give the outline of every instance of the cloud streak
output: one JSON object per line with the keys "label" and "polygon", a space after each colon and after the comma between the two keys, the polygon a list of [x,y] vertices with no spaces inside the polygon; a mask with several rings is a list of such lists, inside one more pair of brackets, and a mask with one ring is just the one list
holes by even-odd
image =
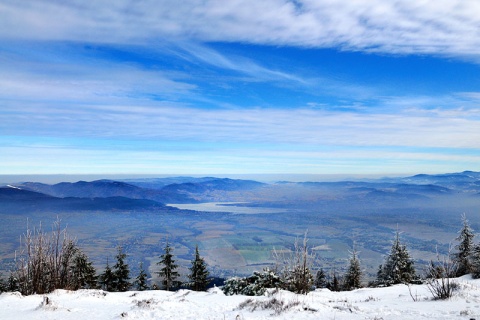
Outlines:
{"label": "cloud streak", "polygon": [[303,85],[307,85],[314,80],[304,79],[298,76],[281,71],[270,69],[260,65],[254,61],[240,57],[231,58],[224,55],[215,50],[209,48],[203,45],[188,43],[183,43],[178,46],[192,57],[198,60],[202,63],[227,70],[235,71],[248,76],[252,78],[253,81],[277,81],[281,82],[286,81]]}
{"label": "cloud streak", "polygon": [[[191,0],[180,4],[173,0],[111,1],[89,1],[5,0],[0,3],[0,151],[4,168],[55,172],[64,162],[64,171],[113,170],[185,172],[186,168],[210,172],[261,172],[284,171],[309,173],[336,169],[341,172],[367,169],[389,171],[396,166],[424,163],[426,168],[435,161],[443,166],[478,166],[480,143],[480,116],[477,65],[444,59],[432,59],[431,55],[473,59],[480,63],[480,5],[473,1],[447,0],[432,1],[362,0],[348,2],[335,0],[264,0]],[[38,165],[26,159],[39,159]],[[315,50],[319,48],[332,48],[336,50]]]}
{"label": "cloud streak", "polygon": [[138,101],[155,96],[172,99],[179,95],[187,96],[194,93],[196,85],[182,81],[178,81],[170,74],[161,70],[149,70],[126,64],[113,63],[103,60],[91,61],[87,63],[81,59],[64,62],[57,62],[55,57],[51,57],[37,61],[18,55],[14,58],[5,58],[0,65],[5,76],[0,78],[0,98],[10,101],[15,100],[43,102],[48,101],[57,103],[63,101],[75,104],[89,102],[97,103],[101,101],[114,101],[118,103],[127,97],[136,97]]}
{"label": "cloud streak", "polygon": [[[69,139],[62,139],[56,143],[51,140],[47,146],[41,146],[37,143],[33,144],[11,145],[0,144],[0,151],[3,155],[1,174],[23,174],[30,173],[57,174],[62,167],[62,173],[78,174],[83,173],[109,174],[128,173],[213,174],[298,173],[310,174],[314,173],[353,172],[358,174],[387,173],[404,173],[435,172],[460,171],[473,166],[480,161],[480,153],[467,150],[457,150],[454,154],[449,150],[440,149],[425,151],[412,149],[385,148],[365,149],[361,147],[355,148],[319,148],[315,150],[296,145],[290,151],[285,148],[256,146],[242,147],[232,144],[227,147],[206,147],[203,143],[193,148],[189,145],[181,147],[177,144],[174,149],[165,148],[161,142],[156,148],[151,150],[142,149],[134,150],[122,148],[123,141],[110,141],[109,146],[100,150],[95,146],[68,145]],[[32,163],[31,158],[37,160]]]}
{"label": "cloud streak", "polygon": [[74,137],[124,139],[160,139],[170,141],[188,141],[243,144],[243,143],[280,144],[297,144],[315,146],[397,146],[451,148],[480,148],[480,110],[424,110],[412,109],[397,113],[375,113],[365,114],[349,112],[337,112],[305,108],[284,110],[272,109],[239,109],[209,110],[160,106],[106,106],[84,107],[73,109],[46,107],[42,109],[37,106],[19,108],[15,106],[4,108],[0,116],[0,133],[4,135],[29,135]]}
{"label": "cloud streak", "polygon": [[234,0],[226,2],[215,0],[202,1],[198,0],[187,1],[179,5],[177,0],[148,0],[133,2],[127,0],[86,2],[82,1],[55,2],[42,0],[7,0],[0,3],[0,37],[4,38],[133,43],[146,43],[156,39],[196,39],[200,41],[218,41],[312,47],[332,47],[347,50],[407,54],[415,53],[478,57],[480,50],[480,16],[480,4],[475,1],[449,0],[430,1],[368,0],[353,1],[326,0],[322,1],[310,0],[291,1],[283,0]]}

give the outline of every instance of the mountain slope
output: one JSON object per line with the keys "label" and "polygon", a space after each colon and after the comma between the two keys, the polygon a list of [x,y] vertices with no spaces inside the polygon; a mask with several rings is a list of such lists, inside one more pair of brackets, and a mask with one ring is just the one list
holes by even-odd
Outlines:
{"label": "mountain slope", "polygon": [[64,182],[52,185],[28,182],[17,185],[18,187],[29,190],[43,193],[62,198],[66,197],[89,198],[123,197],[132,199],[145,200],[150,200],[163,203],[179,203],[192,201],[186,194],[177,194],[167,191],[148,189],[123,182],[111,180],[97,180],[91,182],[81,181],[70,183]]}
{"label": "mountain slope", "polygon": [[434,185],[443,187],[464,192],[480,192],[480,172],[465,171],[457,173],[435,174],[437,175],[420,174],[409,177],[402,178],[400,180],[407,184],[411,184]]}
{"label": "mountain slope", "polygon": [[[129,180],[130,182],[107,180],[98,180],[90,182],[82,181],[71,183],[60,183],[52,185],[27,182],[16,186],[24,189],[62,198],[70,197],[91,199],[98,198],[121,197],[140,200],[149,200],[162,203],[172,203],[183,204],[205,202],[243,202],[247,205],[266,206],[310,207],[316,203],[322,206],[327,199],[330,204],[341,204],[345,208],[352,207],[356,201],[361,201],[363,207],[376,205],[387,206],[413,206],[420,207],[425,205],[440,204],[437,200],[442,199],[448,201],[457,194],[462,194],[468,197],[475,196],[480,193],[480,173],[469,171],[464,172],[438,175],[429,175],[423,174],[407,177],[360,181],[318,182],[310,182],[267,184],[250,180],[206,177],[202,178],[181,177],[154,179]],[[134,183],[145,186],[149,184],[156,189],[142,187]],[[175,183],[163,185],[175,181]]]}
{"label": "mountain slope", "polygon": [[199,183],[209,181],[217,178],[209,177],[203,177],[199,178],[195,177],[184,177],[180,176],[178,177],[156,178],[145,178],[133,179],[117,180],[126,183],[142,188],[159,190],[169,185],[175,184],[194,183]]}
{"label": "mountain slope", "polygon": [[100,210],[104,211],[119,210],[152,210],[160,208],[165,208],[164,204],[152,200],[134,199],[123,197],[89,198],[68,197],[60,198],[36,192],[14,188],[0,188],[0,212],[21,213],[36,211],[63,212],[64,211],[95,211]]}
{"label": "mountain slope", "polygon": [[8,187],[0,187],[0,201],[39,201],[49,199],[53,199],[54,197],[41,193],[22,189],[18,188]]}
{"label": "mountain slope", "polygon": [[64,182],[52,185],[50,185],[39,183],[24,183],[18,186],[21,188],[44,193],[57,197],[78,197],[85,198],[104,197],[121,196],[135,199],[142,198],[143,194],[145,194],[145,189],[122,182],[110,180],[97,180],[92,182],[80,181],[74,183]]}
{"label": "mountain slope", "polygon": [[[223,197],[222,201],[229,201],[228,193],[242,192],[258,188],[266,184],[250,180],[242,180],[223,178],[195,178],[192,183],[190,178],[185,179],[190,182],[169,184],[159,189],[150,189],[141,187],[125,182],[109,180],[98,180],[90,182],[82,181],[71,183],[64,182],[52,185],[30,182],[19,184],[18,187],[31,191],[40,192],[57,197],[101,198],[110,197],[125,197],[133,199],[141,199],[152,200],[164,203],[193,203],[205,200],[204,196],[208,193],[208,200],[212,198]],[[177,182],[182,179],[176,178]]]}
{"label": "mountain slope", "polygon": [[197,194],[209,191],[241,191],[254,189],[266,185],[260,182],[249,180],[243,180],[223,178],[213,178],[206,181],[194,183],[195,182],[190,182],[178,184],[173,184],[165,186],[161,191],[172,191],[186,193],[195,193]]}

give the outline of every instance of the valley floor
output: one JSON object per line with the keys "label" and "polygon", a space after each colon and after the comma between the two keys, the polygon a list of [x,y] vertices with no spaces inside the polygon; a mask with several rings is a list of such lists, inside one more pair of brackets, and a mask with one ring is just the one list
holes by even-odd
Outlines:
{"label": "valley floor", "polygon": [[480,319],[480,280],[473,280],[468,276],[454,280],[459,283],[459,289],[451,299],[444,301],[434,301],[426,285],[414,285],[409,288],[403,284],[385,288],[367,288],[346,292],[332,292],[326,289],[317,290],[305,295],[298,295],[285,291],[271,292],[263,297],[225,296],[220,289],[214,288],[207,292],[196,292],[181,290],[176,292],[152,291],[116,293],[104,292],[100,290],[87,290],[71,291],[59,290],[47,295],[22,296],[18,293],[4,293],[0,295],[0,319],[6,320],[29,319],[143,319],[233,319],[237,320],[250,319],[374,319],[394,320],[399,319]]}

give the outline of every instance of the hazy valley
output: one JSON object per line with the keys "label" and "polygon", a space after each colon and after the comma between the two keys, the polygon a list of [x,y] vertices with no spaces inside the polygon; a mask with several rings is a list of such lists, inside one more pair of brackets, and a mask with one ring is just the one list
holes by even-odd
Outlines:
{"label": "hazy valley", "polygon": [[294,241],[308,230],[309,245],[317,255],[317,264],[328,271],[345,269],[354,242],[364,270],[372,277],[388,251],[396,229],[402,231],[402,236],[419,268],[435,256],[436,250],[445,254],[461,226],[461,214],[465,213],[474,230],[480,230],[480,172],[463,172],[443,175],[418,175],[409,177],[337,182],[287,182],[266,183],[250,180],[181,177],[150,179],[81,181],[74,183],[45,184],[33,182],[20,182],[2,186],[0,190],[0,213],[2,221],[0,235],[0,269],[5,275],[14,264],[15,250],[19,249],[19,241],[28,224],[33,227],[41,224],[46,231],[58,216],[98,268],[104,268],[108,258],[111,262],[118,246],[124,247],[134,273],[141,260],[155,280],[156,265],[166,237],[174,246],[174,253],[183,268],[188,268],[196,243],[200,249],[215,276],[245,275],[274,263],[273,251],[286,252],[292,249]]}

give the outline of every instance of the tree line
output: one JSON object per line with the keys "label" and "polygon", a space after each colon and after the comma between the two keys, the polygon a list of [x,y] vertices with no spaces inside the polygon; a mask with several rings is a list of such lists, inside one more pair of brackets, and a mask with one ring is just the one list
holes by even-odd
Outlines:
{"label": "tree line", "polygon": [[[43,231],[41,227],[27,230],[21,239],[22,251],[16,259],[16,267],[7,279],[0,279],[0,291],[18,291],[24,295],[48,293],[56,289],[76,290],[81,289],[101,289],[114,292],[124,292],[132,289],[141,291],[158,289],[173,290],[188,288],[195,291],[205,291],[211,281],[207,264],[196,246],[186,282],[179,281],[180,276],[172,247],[167,238],[165,246],[158,262],[159,268],[158,275],[161,280],[161,288],[155,283],[149,286],[146,272],[141,263],[138,275],[132,279],[129,266],[126,262],[126,253],[119,247],[112,267],[107,260],[106,268],[99,274],[87,256],[77,245],[76,241],[68,235],[66,229],[61,229],[58,219],[54,224],[53,232],[49,234]],[[308,240],[306,233],[303,241],[295,240],[293,253],[286,256],[274,252],[277,264],[247,277],[234,277],[226,280],[222,288],[225,294],[263,295],[267,289],[283,289],[298,293],[305,294],[315,288],[327,288],[333,291],[352,290],[364,286],[364,274],[358,254],[354,246],[350,256],[345,274],[339,275],[334,271],[333,276],[328,277],[322,268],[317,269],[314,276],[312,264],[314,258],[307,244]],[[436,298],[448,298],[456,287],[449,279],[471,273],[474,278],[480,278],[480,243],[475,245],[473,231],[464,214],[462,218],[463,225],[456,240],[458,244],[453,252],[442,260],[439,255],[436,261],[430,261],[424,280]],[[379,266],[376,279],[367,285],[371,286],[388,286],[401,283],[406,284],[422,283],[405,244],[400,241],[400,234],[397,230],[389,253],[385,256],[384,263]]]}
{"label": "tree line", "polygon": [[[295,244],[293,258],[272,269],[268,267],[261,272],[256,272],[251,276],[242,278],[238,277],[231,278],[226,280],[223,290],[227,295],[239,294],[248,295],[263,295],[267,289],[277,288],[291,291],[296,293],[305,294],[315,288],[327,288],[333,291],[347,291],[363,287],[363,274],[358,253],[354,247],[351,253],[345,274],[340,275],[334,271],[332,276],[328,278],[325,272],[321,267],[313,276],[312,269],[312,256],[308,251],[306,235],[302,245]],[[402,283],[414,283],[418,281],[414,266],[414,261],[410,256],[405,244],[400,243],[400,234],[397,230],[390,252],[385,258],[384,264],[380,265],[376,280],[368,285],[373,286],[387,286]]]}
{"label": "tree line", "polygon": [[[149,286],[146,272],[141,263],[139,273],[132,281],[130,269],[126,260],[127,256],[122,247],[118,247],[114,265],[110,266],[108,259],[105,269],[99,274],[88,257],[77,245],[76,241],[68,234],[66,229],[61,229],[59,220],[56,220],[51,234],[44,232],[41,227],[30,229],[27,225],[27,231],[21,238],[21,251],[16,258],[16,265],[7,280],[0,278],[0,291],[18,291],[24,295],[49,293],[57,289],[75,290],[82,289],[100,289],[113,292],[124,292],[132,289],[140,291],[151,289],[160,289],[156,284]],[[158,274],[162,280],[163,290],[175,290],[182,287],[197,291],[205,291],[210,281],[208,267],[199,252],[198,244],[187,277],[189,281],[185,282],[179,282],[178,266],[175,261],[171,246],[167,239],[163,254],[162,254],[158,263],[160,267]]]}

